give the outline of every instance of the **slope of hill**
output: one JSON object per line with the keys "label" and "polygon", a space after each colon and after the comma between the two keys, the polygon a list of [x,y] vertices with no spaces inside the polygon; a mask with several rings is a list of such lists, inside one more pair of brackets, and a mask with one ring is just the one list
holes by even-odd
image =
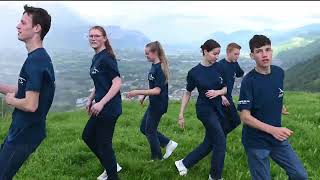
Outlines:
{"label": "slope of hill", "polygon": [[319,69],[320,65],[320,55],[317,55],[309,60],[297,64],[288,69],[286,73],[285,84],[286,89],[288,90],[301,91],[320,92],[320,73]]}
{"label": "slope of hill", "polygon": [[[191,102],[185,112],[186,126],[184,130],[178,128],[177,120],[180,103],[174,102],[170,102],[168,112],[163,117],[159,126],[159,130],[169,137],[178,142],[179,144],[176,150],[169,159],[158,162],[149,162],[150,158],[150,151],[148,143],[145,137],[139,131],[139,124],[146,107],[142,107],[136,102],[123,102],[123,113],[118,120],[113,141],[118,163],[123,167],[119,174],[120,178],[126,180],[148,179],[157,180],[191,180],[208,179],[210,168],[211,155],[210,154],[189,170],[186,177],[179,177],[178,173],[173,162],[182,158],[194,148],[203,141],[204,129],[200,121],[196,118],[194,101]],[[81,139],[81,135],[88,118],[87,114],[82,110],[72,112],[64,112],[50,113],[47,122],[47,127],[48,133],[47,137],[37,150],[22,167],[15,178],[17,180],[28,180],[41,179],[52,180],[61,179],[65,180],[94,179],[103,172],[103,168],[100,164],[97,159]],[[295,132],[289,140],[302,162],[309,175],[309,179],[316,180],[319,176],[320,157],[319,148],[320,140],[319,136],[320,126],[320,93],[302,93],[286,92],[285,99],[285,103],[290,113],[288,116],[284,116],[283,125]],[[246,180],[250,179],[246,156],[241,141],[241,127],[239,127],[228,136],[227,150],[223,175],[224,179],[233,180]],[[271,179],[287,179],[285,172],[271,160]],[[8,117],[6,120],[0,120],[0,140],[3,140],[9,127],[10,122]]]}
{"label": "slope of hill", "polygon": [[319,54],[320,42],[320,38],[316,39],[314,39],[312,43],[307,44],[306,46],[293,48],[290,49],[279,53],[277,54],[276,59],[280,60],[282,63],[282,68],[283,66],[286,70],[296,64],[301,63],[299,62],[304,62]]}
{"label": "slope of hill", "polygon": [[271,30],[257,31],[244,30],[232,32],[232,33],[217,32],[213,33],[209,36],[206,38],[211,38],[215,39],[222,45],[223,49],[224,49],[227,44],[231,42],[235,42],[241,45],[242,47],[242,52],[245,53],[249,53],[249,47],[248,43],[250,38],[252,38],[253,35],[258,34],[263,34],[267,36],[271,39],[274,49],[278,46],[280,46],[280,51],[283,44],[288,44],[288,41],[293,41],[293,47],[297,45],[297,39],[304,39],[307,41],[309,41],[314,39],[320,37],[320,34],[319,30],[320,28],[320,24],[311,24],[309,25],[303,26],[298,28],[286,31],[275,31]]}

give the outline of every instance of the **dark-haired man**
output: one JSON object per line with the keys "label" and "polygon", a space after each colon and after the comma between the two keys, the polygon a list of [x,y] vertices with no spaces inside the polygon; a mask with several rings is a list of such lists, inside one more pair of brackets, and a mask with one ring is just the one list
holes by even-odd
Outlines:
{"label": "dark-haired man", "polygon": [[251,175],[253,180],[271,180],[269,156],[280,166],[284,169],[291,180],[306,180],[308,177],[303,165],[287,140],[294,133],[289,129],[281,126],[281,115],[283,104],[283,99],[284,93],[283,89],[284,71],[279,67],[272,65],[272,51],[270,39],[263,35],[255,35],[249,42],[251,52],[250,57],[256,61],[256,67],[247,74],[244,78],[241,85],[238,109],[240,112],[240,117],[244,124],[242,134],[242,142],[247,155]]}
{"label": "dark-haired man", "polygon": [[19,40],[25,43],[28,52],[28,56],[25,61],[20,72],[17,87],[1,84],[0,87],[0,92],[6,95],[5,98],[7,104],[14,107],[14,111],[12,115],[12,122],[7,136],[1,146],[0,153],[0,180],[5,180],[12,179],[21,166],[40,144],[46,136],[46,126],[45,122],[47,114],[51,106],[53,100],[55,89],[55,78],[54,71],[51,59],[43,47],[42,43],[45,36],[49,30],[51,25],[51,17],[45,9],[33,7],[25,5],[23,14],[21,20],[17,26]]}

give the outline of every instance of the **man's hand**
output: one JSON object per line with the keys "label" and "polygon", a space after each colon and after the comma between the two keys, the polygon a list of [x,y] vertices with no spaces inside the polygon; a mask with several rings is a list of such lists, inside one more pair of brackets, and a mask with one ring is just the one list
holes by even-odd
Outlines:
{"label": "man's hand", "polygon": [[273,137],[280,141],[283,141],[289,138],[293,133],[294,132],[289,129],[284,127],[273,127],[270,133]]}
{"label": "man's hand", "polygon": [[12,103],[15,97],[15,94],[13,93],[7,93],[5,97],[5,100],[8,105],[12,105]]}
{"label": "man's hand", "polygon": [[286,107],[284,105],[282,108],[282,114],[285,115],[289,115],[289,113]]}
{"label": "man's hand", "polygon": [[228,100],[225,96],[221,96],[222,100],[222,105],[226,106],[230,106],[230,104]]}

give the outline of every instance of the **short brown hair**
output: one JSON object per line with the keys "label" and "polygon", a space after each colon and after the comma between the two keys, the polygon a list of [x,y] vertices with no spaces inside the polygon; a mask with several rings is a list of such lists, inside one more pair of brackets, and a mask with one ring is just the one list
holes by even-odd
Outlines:
{"label": "short brown hair", "polygon": [[227,53],[230,52],[234,49],[239,49],[240,51],[241,47],[241,46],[236,43],[233,42],[227,45]]}
{"label": "short brown hair", "polygon": [[24,5],[24,10],[23,14],[27,13],[27,15],[31,15],[32,16],[32,20],[33,26],[37,25],[38,23],[41,27],[41,31],[40,36],[42,41],[50,29],[51,25],[51,17],[45,9],[34,7],[26,5]]}

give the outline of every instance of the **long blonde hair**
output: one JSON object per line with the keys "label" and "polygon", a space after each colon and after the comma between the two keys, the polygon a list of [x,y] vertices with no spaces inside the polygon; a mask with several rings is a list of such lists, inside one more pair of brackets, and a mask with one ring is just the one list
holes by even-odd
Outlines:
{"label": "long blonde hair", "polygon": [[169,73],[169,67],[168,60],[163,49],[161,44],[159,43],[161,42],[155,41],[153,42],[151,42],[146,45],[146,47],[150,48],[150,51],[153,52],[157,52],[158,57],[160,61],[162,70],[164,74],[166,79],[166,83],[168,83],[170,71]]}

